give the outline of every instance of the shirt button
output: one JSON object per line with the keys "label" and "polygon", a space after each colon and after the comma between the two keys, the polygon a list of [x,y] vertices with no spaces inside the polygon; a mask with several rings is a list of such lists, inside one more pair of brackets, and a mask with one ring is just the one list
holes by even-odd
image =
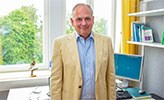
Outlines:
{"label": "shirt button", "polygon": [[79,86],[80,89],[82,86]]}

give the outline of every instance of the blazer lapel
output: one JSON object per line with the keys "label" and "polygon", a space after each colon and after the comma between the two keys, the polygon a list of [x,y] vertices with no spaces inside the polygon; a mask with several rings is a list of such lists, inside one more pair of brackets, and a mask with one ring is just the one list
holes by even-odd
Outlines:
{"label": "blazer lapel", "polygon": [[95,81],[97,81],[97,79],[100,67],[101,67],[102,53],[103,49],[102,51],[103,47],[103,41],[99,36],[99,35],[94,34],[95,44],[96,58],[96,76]]}
{"label": "blazer lapel", "polygon": [[67,41],[68,45],[67,45],[69,49],[67,50],[71,52],[67,53],[70,54],[70,58],[71,56],[73,63],[76,65],[74,66],[78,68],[76,68],[78,73],[79,73],[80,78],[82,79],[82,75],[80,63],[78,52],[77,44],[76,41],[76,37],[75,33],[71,33],[73,34],[68,38],[68,43]]}

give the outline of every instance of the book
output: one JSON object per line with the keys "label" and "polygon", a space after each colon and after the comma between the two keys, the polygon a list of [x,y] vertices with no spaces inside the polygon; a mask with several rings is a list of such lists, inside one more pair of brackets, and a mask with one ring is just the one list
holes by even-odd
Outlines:
{"label": "book", "polygon": [[164,45],[164,30],[162,34],[162,39],[161,44]]}
{"label": "book", "polygon": [[147,26],[143,25],[141,26],[142,38],[142,42],[154,42],[153,37],[152,30],[153,29]]}
{"label": "book", "polygon": [[140,94],[139,91],[141,89],[134,87],[136,88],[127,88],[126,91],[128,91],[131,96],[136,100],[140,100],[145,99],[143,100],[147,99],[150,99],[151,97],[151,95],[149,93],[145,92],[144,94]]}
{"label": "book", "polygon": [[136,22],[132,22],[131,25],[131,39],[132,41],[141,42],[142,41],[141,38],[142,40],[141,36],[141,32],[140,29],[141,31],[141,26],[145,24],[144,23]]}

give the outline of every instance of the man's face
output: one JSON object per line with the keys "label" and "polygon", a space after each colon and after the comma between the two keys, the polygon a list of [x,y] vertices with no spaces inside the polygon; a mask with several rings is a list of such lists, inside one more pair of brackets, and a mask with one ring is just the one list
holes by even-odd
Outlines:
{"label": "man's face", "polygon": [[94,18],[91,14],[91,12],[89,8],[85,6],[81,6],[77,7],[73,13],[73,18],[70,19],[72,24],[72,25],[78,33],[82,36],[86,38],[87,37],[88,37],[92,29],[92,27],[94,23]]}

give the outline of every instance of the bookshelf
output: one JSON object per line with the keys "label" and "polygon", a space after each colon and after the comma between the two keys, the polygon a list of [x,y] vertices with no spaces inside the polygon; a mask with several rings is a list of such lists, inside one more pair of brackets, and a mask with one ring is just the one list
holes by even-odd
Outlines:
{"label": "bookshelf", "polygon": [[[163,21],[164,15],[164,0],[154,0],[154,2],[150,2],[142,3],[140,1],[140,12],[133,13],[129,13],[128,16],[131,18],[135,16],[139,17],[140,21],[141,22],[147,25],[153,29],[154,38],[155,42],[151,43],[145,42],[127,41],[128,44],[137,45],[138,45],[139,49],[139,54],[143,55],[144,59],[144,63],[143,66],[144,68],[141,83],[139,84],[141,88],[141,89],[145,89],[147,92],[151,93],[155,93],[162,97],[164,97],[164,94],[160,92],[162,91],[164,87],[161,83],[161,81],[164,81],[163,77],[162,77],[164,74],[162,73],[164,66],[163,67],[164,61],[163,63],[164,55],[163,56],[164,49],[164,45],[162,45],[160,41],[162,40],[162,35],[164,27],[164,19]],[[158,86],[155,84],[159,84]]]}
{"label": "bookshelf", "polygon": [[131,41],[127,41],[127,43],[132,44],[134,44],[144,46],[155,47],[160,48],[164,48],[164,44],[163,46],[161,43],[154,43],[156,42],[150,43],[139,42]]}
{"label": "bookshelf", "polygon": [[164,9],[159,9],[155,10],[145,11],[135,13],[131,13],[127,15],[130,16],[137,16],[141,17],[144,16],[142,17],[149,16],[155,16],[164,15]]}
{"label": "bookshelf", "polygon": [[[160,9],[150,10],[142,11],[134,13],[129,13],[128,16],[133,17],[138,16],[136,17],[141,17],[142,19],[140,20],[144,23],[146,23],[146,17],[152,16],[150,17],[155,16],[164,16],[164,8],[162,8]],[[164,49],[164,45],[160,44],[162,43],[152,42],[154,43],[148,42],[141,42],[131,41],[127,41],[128,44],[138,45],[141,46],[140,50],[141,48],[141,56],[142,54],[145,59],[145,47],[151,47],[155,48]],[[143,89],[143,79],[144,81],[143,77],[145,76],[142,76],[142,79],[139,85],[140,89]]]}
{"label": "bookshelf", "polygon": [[[136,16],[141,17],[154,16],[159,16],[164,15],[164,9],[156,9],[158,10],[153,10],[145,11],[134,13],[129,13],[128,16]],[[132,44],[134,44],[144,46],[155,47],[160,48],[164,48],[164,44],[163,46],[161,43],[154,43],[156,42],[150,43],[137,42],[133,41],[127,41],[127,43]]]}

